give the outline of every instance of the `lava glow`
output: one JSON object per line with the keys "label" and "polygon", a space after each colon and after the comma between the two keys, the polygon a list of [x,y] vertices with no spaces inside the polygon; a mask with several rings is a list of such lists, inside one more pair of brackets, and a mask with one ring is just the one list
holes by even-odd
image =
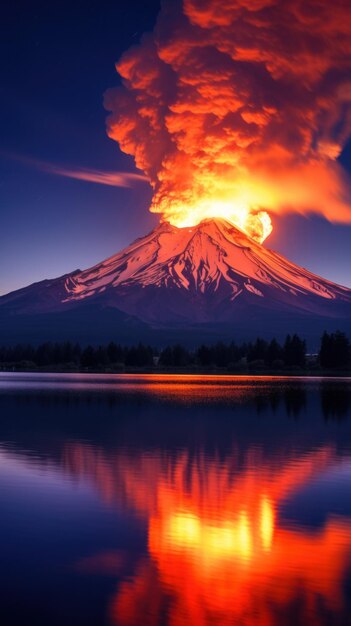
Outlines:
{"label": "lava glow", "polygon": [[239,199],[235,201],[231,200],[216,199],[210,200],[207,196],[201,200],[196,201],[193,205],[185,207],[181,206],[178,210],[169,212],[166,208],[163,215],[165,219],[175,226],[180,227],[190,227],[195,225],[207,218],[223,218],[232,223],[246,233],[253,239],[261,243],[265,240],[272,231],[272,225],[270,216],[267,212],[258,210],[254,211],[250,210],[249,205],[245,200]]}
{"label": "lava glow", "polygon": [[123,152],[133,156],[137,167],[144,172],[154,191],[150,209],[175,226],[193,226],[205,218],[222,217],[232,222],[261,243],[272,230],[269,214],[291,212],[320,214],[333,222],[351,222],[349,185],[338,159],[351,134],[351,3],[347,0],[176,0],[164,0],[154,32],[143,36],[140,43],[126,52],[115,66],[124,84],[105,93],[105,107],[110,112],[107,131]]}

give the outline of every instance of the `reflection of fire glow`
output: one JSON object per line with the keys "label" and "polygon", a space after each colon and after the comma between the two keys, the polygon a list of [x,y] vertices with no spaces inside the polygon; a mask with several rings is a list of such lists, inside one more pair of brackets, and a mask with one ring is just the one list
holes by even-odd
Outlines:
{"label": "reflection of fire glow", "polygon": [[274,528],[274,512],[271,502],[263,496],[258,506],[259,511],[258,520],[253,521],[245,510],[240,510],[235,520],[227,520],[220,522],[203,522],[200,517],[184,512],[178,512],[172,513],[162,527],[158,518],[150,518],[150,544],[159,544],[162,535],[165,544],[178,550],[199,555],[201,560],[201,566],[210,567],[222,560],[248,561],[255,557],[258,551],[267,551],[271,547]]}
{"label": "reflection of fire glow", "polygon": [[[135,509],[148,523],[148,557],[142,557],[133,578],[121,583],[111,606],[111,616],[113,624],[133,626],[138,624],[159,625],[162,615],[168,614],[168,624],[174,626],[220,624],[224,626],[235,623],[250,626],[280,626],[282,612],[295,602],[301,602],[302,623],[323,625],[328,611],[342,609],[341,584],[351,551],[351,530],[347,523],[330,518],[324,528],[313,531],[298,527],[284,528],[277,517],[278,506],[288,495],[338,461],[334,453],[329,447],[306,454],[301,458],[294,456],[268,463],[257,450],[249,452],[244,465],[240,464],[235,453],[224,461],[202,457],[191,458],[185,453],[179,453],[173,461],[159,453],[136,456],[120,454],[110,460],[87,445],[68,446],[65,453],[66,466],[75,474],[91,477],[109,502],[122,501]],[[321,614],[321,596],[325,600]]]}

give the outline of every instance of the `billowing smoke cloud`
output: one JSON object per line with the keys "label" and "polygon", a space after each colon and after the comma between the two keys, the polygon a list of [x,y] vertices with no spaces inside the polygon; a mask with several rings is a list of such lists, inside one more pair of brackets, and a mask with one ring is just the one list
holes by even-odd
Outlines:
{"label": "billowing smoke cloud", "polygon": [[348,185],[337,159],[351,134],[351,5],[349,0],[186,0],[165,0],[154,31],[142,38],[141,43],[125,53],[115,67],[123,80],[123,87],[107,91],[104,104],[111,113],[108,119],[108,135],[119,143],[121,150],[133,156],[137,167],[147,175],[154,189],[151,209],[177,225],[191,225],[203,218],[217,215],[229,218],[260,241],[270,232],[270,219],[266,212],[316,212],[333,221],[351,222]]}

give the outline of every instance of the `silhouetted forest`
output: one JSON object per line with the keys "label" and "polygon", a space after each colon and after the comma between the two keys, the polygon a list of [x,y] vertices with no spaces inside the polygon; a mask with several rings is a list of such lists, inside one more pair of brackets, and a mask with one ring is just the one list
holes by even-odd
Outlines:
{"label": "silhouetted forest", "polygon": [[307,370],[316,369],[345,371],[351,369],[351,352],[350,341],[344,333],[338,331],[330,334],[324,333],[321,339],[319,354],[307,355],[305,341],[296,335],[288,335],[283,344],[274,339],[269,342],[259,338],[252,342],[237,343],[233,342],[227,344],[220,342],[213,345],[202,345],[191,351],[179,344],[165,347],[162,351],[141,343],[131,347],[127,347],[111,342],[107,345],[94,346],[90,345],[83,347],[79,344],[70,342],[56,343],[47,342],[38,346],[22,345],[0,348],[0,369],[54,369],[106,371],[122,371],[129,368],[166,369],[176,368],[191,369],[223,369],[231,371],[261,371]]}

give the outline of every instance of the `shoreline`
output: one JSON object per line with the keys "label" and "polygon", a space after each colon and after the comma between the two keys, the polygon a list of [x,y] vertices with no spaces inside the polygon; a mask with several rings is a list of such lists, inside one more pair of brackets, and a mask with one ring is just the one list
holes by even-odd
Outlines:
{"label": "shoreline", "polygon": [[300,369],[282,369],[278,370],[266,369],[257,369],[199,368],[174,368],[144,367],[102,368],[78,368],[56,367],[44,367],[26,368],[18,366],[0,367],[0,376],[2,373],[15,374],[33,373],[40,374],[84,374],[107,375],[153,375],[158,376],[162,375],[167,376],[226,376],[257,377],[304,378],[351,378],[351,370],[345,370]]}

